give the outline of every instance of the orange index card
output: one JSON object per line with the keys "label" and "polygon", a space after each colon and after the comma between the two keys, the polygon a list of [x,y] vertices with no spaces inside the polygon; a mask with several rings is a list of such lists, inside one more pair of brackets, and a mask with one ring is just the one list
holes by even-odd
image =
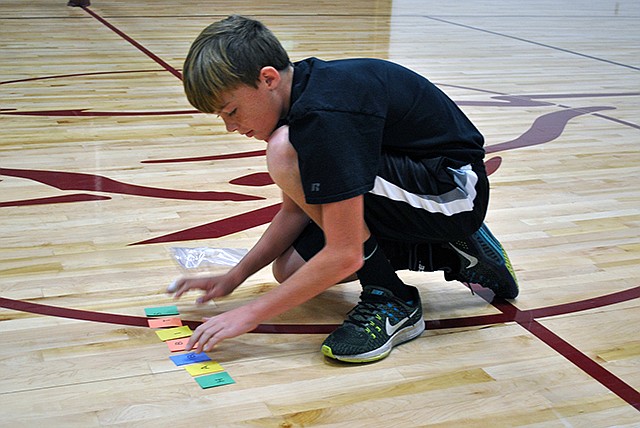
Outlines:
{"label": "orange index card", "polygon": [[151,328],[177,327],[184,325],[179,317],[171,317],[169,318],[160,318],[148,319],[148,323]]}
{"label": "orange index card", "polygon": [[196,376],[200,375],[213,373],[220,372],[224,370],[220,364],[213,361],[209,361],[205,362],[185,366],[185,368],[192,376]]}
{"label": "orange index card", "polygon": [[156,333],[161,340],[165,341],[173,339],[177,339],[191,336],[193,333],[189,326],[181,326],[183,327],[178,327],[160,330],[157,330]]}
{"label": "orange index card", "polygon": [[[165,341],[170,351],[173,352],[184,351],[188,342],[188,338],[181,338],[183,339],[179,339],[169,340]],[[193,346],[197,346],[197,344]]]}

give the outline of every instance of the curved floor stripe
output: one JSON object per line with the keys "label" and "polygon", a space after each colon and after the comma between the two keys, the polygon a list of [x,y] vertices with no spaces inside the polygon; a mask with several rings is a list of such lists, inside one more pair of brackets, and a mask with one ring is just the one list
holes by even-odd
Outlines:
{"label": "curved floor stripe", "polygon": [[200,201],[252,201],[266,199],[263,197],[243,194],[232,192],[204,191],[193,191],[174,189],[168,189],[131,184],[115,180],[101,175],[73,172],[41,170],[22,169],[0,168],[0,175],[26,179],[41,183],[60,190],[83,191],[90,191],[106,193],[130,195],[162,199]]}
{"label": "curved floor stripe", "polygon": [[[490,302],[492,293],[484,289],[473,289],[476,293],[494,305],[502,313],[496,314],[426,321],[426,328],[431,330],[456,328],[497,324],[515,321],[522,325],[526,324],[540,318],[577,312],[632,300],[640,297],[640,285],[633,288],[595,298],[544,308],[522,311],[509,302],[501,301]],[[143,327],[148,327],[146,317],[122,315],[60,307],[11,299],[0,297],[0,307],[12,310],[50,316],[105,323]],[[251,332],[256,333],[291,334],[326,334],[337,328],[338,324],[261,324]],[[201,323],[201,321],[182,321],[194,329]]]}

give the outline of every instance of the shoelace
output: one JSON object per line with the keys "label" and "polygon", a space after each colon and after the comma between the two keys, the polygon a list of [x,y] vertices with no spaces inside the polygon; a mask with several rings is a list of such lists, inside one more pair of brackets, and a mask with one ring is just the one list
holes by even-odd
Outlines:
{"label": "shoelace", "polygon": [[350,322],[350,323],[361,327],[367,323],[368,323],[371,318],[375,316],[376,312],[376,305],[373,303],[365,302],[361,301],[348,315],[346,322]]}
{"label": "shoelace", "polygon": [[[378,305],[386,301],[381,300],[376,302],[377,299],[369,297],[371,298],[372,302],[361,300],[355,308],[349,313],[346,321],[359,327],[364,328],[368,324],[370,319],[375,317],[379,312],[390,312],[388,311],[381,311]],[[392,311],[396,313],[396,310]],[[395,316],[397,317],[397,313]]]}

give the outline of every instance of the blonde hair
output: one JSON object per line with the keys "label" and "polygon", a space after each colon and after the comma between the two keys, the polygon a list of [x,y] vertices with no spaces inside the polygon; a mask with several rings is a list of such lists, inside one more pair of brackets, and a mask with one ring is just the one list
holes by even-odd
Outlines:
{"label": "blonde hair", "polygon": [[223,103],[221,97],[223,91],[234,89],[242,84],[257,87],[261,68],[271,66],[281,72],[291,64],[287,53],[273,33],[259,21],[237,15],[232,15],[205,28],[191,45],[183,69],[183,83],[187,99],[198,110],[207,113],[217,113],[222,109]]}

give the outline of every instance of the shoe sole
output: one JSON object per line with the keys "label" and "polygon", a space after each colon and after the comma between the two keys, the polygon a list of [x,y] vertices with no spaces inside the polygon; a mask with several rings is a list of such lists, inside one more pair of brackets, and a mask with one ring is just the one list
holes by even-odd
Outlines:
{"label": "shoe sole", "polygon": [[335,355],[329,346],[325,345],[322,346],[322,353],[327,357],[345,362],[356,363],[366,363],[380,360],[388,356],[394,347],[414,339],[421,335],[425,328],[425,323],[423,317],[420,317],[419,321],[412,325],[404,328],[400,330],[394,335],[384,344],[380,347],[374,350],[365,353],[353,355]]}

